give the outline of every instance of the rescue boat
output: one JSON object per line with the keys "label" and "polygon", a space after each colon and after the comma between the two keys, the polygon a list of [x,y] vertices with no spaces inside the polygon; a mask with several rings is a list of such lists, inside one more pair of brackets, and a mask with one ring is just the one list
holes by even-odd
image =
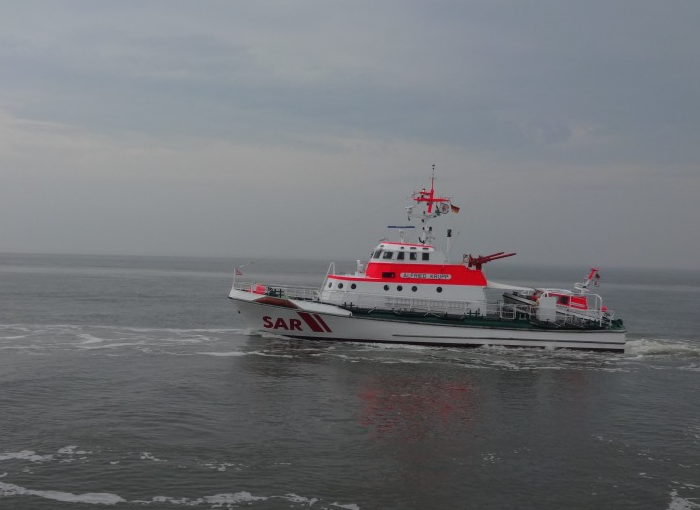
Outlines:
{"label": "rescue boat", "polygon": [[[251,333],[269,332],[292,338],[334,341],[398,343],[473,347],[485,345],[624,351],[626,331],[623,322],[604,306],[601,296],[590,291],[597,285],[600,277],[598,268],[592,268],[584,282],[575,284],[572,290],[524,287],[493,282],[487,279],[482,269],[486,263],[516,255],[503,252],[482,256],[464,255],[459,263],[450,262],[445,254],[434,246],[433,220],[459,212],[449,196],[436,196],[433,175],[429,189],[424,188],[410,196],[414,204],[406,208],[409,220],[416,219],[421,223],[417,242],[406,242],[405,235],[414,225],[389,226],[398,233],[398,240],[383,240],[374,248],[368,262],[357,261],[354,273],[338,274],[332,262],[320,288],[313,288],[240,281],[241,271],[237,268],[230,296]],[[446,232],[446,253],[450,253],[451,229]]]}

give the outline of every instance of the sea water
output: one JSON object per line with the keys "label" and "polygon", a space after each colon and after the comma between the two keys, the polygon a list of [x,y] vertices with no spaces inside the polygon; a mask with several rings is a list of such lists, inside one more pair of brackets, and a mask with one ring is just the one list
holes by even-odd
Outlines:
{"label": "sea water", "polygon": [[[623,355],[562,350],[483,348],[469,349],[289,340],[278,336],[249,335],[228,297],[234,265],[242,261],[198,258],[0,255],[0,509],[284,508],[343,509],[700,509],[700,274],[687,271],[604,269],[600,293],[628,327],[628,350]],[[324,262],[259,261],[243,268],[245,279],[320,286],[328,264]],[[586,275],[588,268],[521,267],[501,262],[485,267],[495,280],[566,288]]]}

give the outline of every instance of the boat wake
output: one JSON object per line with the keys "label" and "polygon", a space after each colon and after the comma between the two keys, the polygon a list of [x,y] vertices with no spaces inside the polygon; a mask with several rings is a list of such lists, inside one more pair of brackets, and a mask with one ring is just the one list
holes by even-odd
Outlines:
{"label": "boat wake", "polygon": [[627,342],[626,355],[632,357],[644,358],[653,357],[665,357],[679,359],[693,359],[700,358],[700,345],[681,341],[666,339],[641,339],[637,340],[631,340]]}
{"label": "boat wake", "polygon": [[609,353],[564,349],[546,349],[531,347],[514,347],[485,346],[469,349],[461,347],[439,347],[404,344],[345,342],[341,344],[319,340],[295,340],[272,333],[259,334],[243,328],[184,329],[81,325],[0,324],[0,351],[22,353],[29,355],[47,355],[59,351],[71,351],[89,355],[122,355],[128,353],[178,355],[200,355],[232,358],[249,355],[293,357],[307,357],[311,352],[314,356],[356,362],[443,364],[456,364],[466,367],[509,370],[562,369],[629,370],[635,363],[672,365],[692,361],[691,365],[679,368],[700,371],[700,344],[685,340],[650,338],[628,340],[625,353]]}
{"label": "boat wake", "polygon": [[235,347],[243,345],[247,339],[246,330],[238,328],[186,329],[143,328],[113,326],[73,325],[0,324],[0,351],[21,352],[28,354],[44,355],[59,351],[72,351],[88,354],[122,354],[129,351],[139,351],[143,353],[197,354],[205,346],[207,353],[211,351],[231,352]]}

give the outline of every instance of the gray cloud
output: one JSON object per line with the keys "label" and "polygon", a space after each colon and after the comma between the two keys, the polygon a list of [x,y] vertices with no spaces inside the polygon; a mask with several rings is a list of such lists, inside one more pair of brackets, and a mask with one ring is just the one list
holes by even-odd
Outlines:
{"label": "gray cloud", "polygon": [[[148,175],[182,199],[180,183],[204,183],[211,188],[235,185],[245,167],[267,181],[246,178],[247,185],[263,190],[263,182],[283,182],[294,187],[294,176],[313,179],[306,184],[312,195],[325,196],[339,175],[349,195],[368,202],[376,198],[366,187],[382,185],[406,194],[432,162],[437,162],[446,182],[468,199],[477,188],[480,196],[470,199],[478,211],[494,208],[494,195],[504,202],[490,218],[504,222],[503,243],[535,228],[519,214],[524,202],[548,203],[551,209],[575,209],[618,234],[582,236],[589,245],[610,250],[615,261],[626,264],[623,248],[613,247],[621,232],[638,232],[642,223],[658,233],[664,244],[684,244],[691,250],[700,249],[687,222],[672,237],[663,226],[700,213],[688,198],[700,189],[700,52],[696,27],[700,6],[689,1],[663,5],[647,0],[584,3],[492,1],[226,2],[199,4],[177,0],[158,2],[24,2],[6,8],[0,23],[0,109],[7,133],[0,174],[17,175],[24,168],[46,175],[78,181],[88,189],[108,176],[124,183],[123,194],[137,196]],[[579,243],[569,220],[539,205],[541,228],[564,232],[566,240]],[[661,248],[650,249],[640,233],[629,240],[630,251],[649,253],[648,264],[661,259]],[[281,211],[312,215],[314,211],[270,189]],[[20,249],[27,244],[5,236],[0,249]],[[475,239],[487,243],[494,235],[474,224]],[[118,228],[119,202],[103,214]],[[202,252],[234,249],[202,242]],[[92,176],[84,162],[94,160],[99,169]],[[6,180],[27,193],[26,181]],[[211,222],[214,214],[198,212],[194,215]],[[145,233],[132,249],[149,244]],[[177,207],[172,201],[162,206],[173,214]],[[345,175],[363,167],[355,181]],[[678,258],[679,263],[694,265],[693,258]],[[112,159],[101,161],[94,148]],[[276,224],[260,219],[269,231]],[[143,215],[156,214],[144,205]]]}

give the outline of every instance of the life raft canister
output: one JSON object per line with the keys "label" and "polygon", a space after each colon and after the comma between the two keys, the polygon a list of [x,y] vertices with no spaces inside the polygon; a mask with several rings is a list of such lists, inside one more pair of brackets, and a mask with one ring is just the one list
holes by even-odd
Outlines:
{"label": "life raft canister", "polygon": [[266,286],[259,284],[255,283],[257,284],[252,284],[250,287],[250,292],[257,294],[265,294],[267,289]]}

